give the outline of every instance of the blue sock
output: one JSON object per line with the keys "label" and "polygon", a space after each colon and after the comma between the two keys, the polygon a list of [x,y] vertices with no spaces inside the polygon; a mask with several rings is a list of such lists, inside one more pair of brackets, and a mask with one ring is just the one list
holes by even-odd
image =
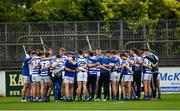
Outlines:
{"label": "blue sock", "polygon": [[46,101],[49,102],[50,98],[50,96],[46,96]]}
{"label": "blue sock", "polygon": [[150,96],[149,94],[148,98],[152,98],[151,94]]}
{"label": "blue sock", "polygon": [[144,95],[145,100],[148,96],[146,95]]}

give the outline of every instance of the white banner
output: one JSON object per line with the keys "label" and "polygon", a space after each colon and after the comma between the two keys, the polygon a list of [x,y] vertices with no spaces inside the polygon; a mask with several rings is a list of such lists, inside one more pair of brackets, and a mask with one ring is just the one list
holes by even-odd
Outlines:
{"label": "white banner", "polygon": [[6,96],[6,84],[5,75],[5,71],[0,71],[0,96]]}
{"label": "white banner", "polygon": [[161,67],[159,68],[160,76],[160,82],[161,92],[180,92],[180,67]]}

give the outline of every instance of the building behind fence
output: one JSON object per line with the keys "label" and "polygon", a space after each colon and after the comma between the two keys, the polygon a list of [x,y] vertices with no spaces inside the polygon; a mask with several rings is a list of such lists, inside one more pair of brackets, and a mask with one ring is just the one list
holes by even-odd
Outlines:
{"label": "building behind fence", "polygon": [[[100,48],[103,50],[118,50],[120,51],[125,50],[129,50],[132,48],[149,48],[155,52],[159,56],[160,60],[159,66],[180,66],[180,19],[177,20],[145,21],[110,21],[106,22],[102,21],[80,21],[66,22],[62,22],[30,23],[0,23],[0,69],[14,69],[21,68],[22,60],[24,56],[24,52],[22,46],[23,45],[17,45],[18,43],[25,44],[27,50],[34,49],[42,49],[42,45],[38,43],[41,43],[40,37],[43,39],[44,43],[47,47],[52,48],[57,52],[60,47],[64,47],[68,50],[90,50],[86,38],[88,37],[93,50]],[[37,43],[36,46],[30,43]]]}

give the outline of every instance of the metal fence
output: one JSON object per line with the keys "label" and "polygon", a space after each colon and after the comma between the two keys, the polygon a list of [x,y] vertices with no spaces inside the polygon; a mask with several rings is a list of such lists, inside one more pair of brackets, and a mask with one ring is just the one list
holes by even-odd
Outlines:
{"label": "metal fence", "polygon": [[42,46],[37,44],[41,43],[40,38],[42,38],[47,47],[52,48],[57,52],[60,47],[64,47],[69,50],[87,50],[89,49],[86,37],[88,37],[93,50],[100,48],[103,50],[128,50],[132,48],[141,48],[148,47],[156,53],[160,58],[160,66],[180,66],[180,20],[178,19],[176,20],[162,20],[158,21],[154,20],[150,21],[106,21],[108,22],[102,21],[78,21],[62,22],[58,22],[24,23],[0,23],[0,69],[8,69],[21,68],[21,64],[24,54],[23,49],[21,45],[5,45],[8,44],[15,44],[19,43],[27,45],[25,44],[37,43],[36,45],[29,45],[25,47],[29,50],[32,49],[42,49]]}

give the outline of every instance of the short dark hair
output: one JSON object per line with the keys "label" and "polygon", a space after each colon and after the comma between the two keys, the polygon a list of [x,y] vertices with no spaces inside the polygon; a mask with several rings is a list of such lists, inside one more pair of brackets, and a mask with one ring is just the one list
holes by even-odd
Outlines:
{"label": "short dark hair", "polygon": [[33,55],[38,53],[36,51],[32,51],[31,55],[32,54]]}
{"label": "short dark hair", "polygon": [[143,50],[145,51],[150,51],[150,50],[146,48],[146,49]]}
{"label": "short dark hair", "polygon": [[79,50],[78,53],[80,55],[84,54],[83,53],[83,51]]}
{"label": "short dark hair", "polygon": [[30,55],[32,52],[31,50],[30,50],[26,53]]}
{"label": "short dark hair", "polygon": [[45,52],[45,57],[50,57],[51,54],[49,52]]}
{"label": "short dark hair", "polygon": [[111,53],[111,51],[109,50],[107,50],[106,53]]}
{"label": "short dark hair", "polygon": [[94,53],[93,52],[89,52],[89,56],[92,56],[90,57],[94,56]]}
{"label": "short dark hair", "polygon": [[114,50],[110,52],[112,53],[110,54],[116,54],[116,51]]}
{"label": "short dark hair", "polygon": [[56,55],[56,58],[61,58],[61,55]]}
{"label": "short dark hair", "polygon": [[139,54],[139,51],[135,48],[130,49],[136,54]]}
{"label": "short dark hair", "polygon": [[120,57],[126,57],[128,56],[124,53],[120,54]]}

